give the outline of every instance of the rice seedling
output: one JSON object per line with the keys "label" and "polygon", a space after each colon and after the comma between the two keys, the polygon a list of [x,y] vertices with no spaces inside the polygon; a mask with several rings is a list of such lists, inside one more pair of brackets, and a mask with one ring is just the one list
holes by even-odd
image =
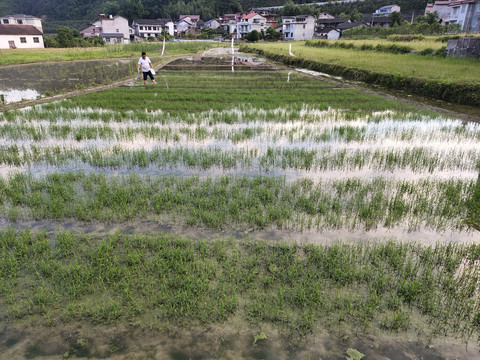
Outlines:
{"label": "rice seedling", "polygon": [[442,335],[440,328],[468,340],[477,336],[479,306],[475,298],[478,291],[478,245],[436,244],[433,248],[414,243],[404,244],[392,240],[382,243],[318,245],[272,244],[265,242],[234,242],[222,239],[194,240],[161,234],[129,236],[117,234],[101,237],[61,231],[53,235],[27,230],[4,229],[0,233],[0,299],[2,319],[28,318],[47,319],[55,323],[79,321],[97,324],[144,323],[154,318],[158,327],[173,321],[177,327],[189,324],[206,325],[225,322],[237,315],[244,317],[252,328],[267,323],[295,336],[303,336],[327,325],[332,330],[341,329],[347,322],[349,329],[369,333],[377,320],[386,331],[401,332],[415,329],[420,336]]}

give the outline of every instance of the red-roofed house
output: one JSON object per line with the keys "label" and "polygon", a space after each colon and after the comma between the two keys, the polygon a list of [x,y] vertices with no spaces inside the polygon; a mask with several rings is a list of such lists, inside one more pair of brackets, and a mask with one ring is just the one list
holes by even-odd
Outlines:
{"label": "red-roofed house", "polygon": [[245,37],[249,33],[255,30],[259,32],[266,31],[267,27],[267,23],[266,18],[256,13],[252,12],[242,16],[241,20],[237,24],[237,38],[241,39]]}

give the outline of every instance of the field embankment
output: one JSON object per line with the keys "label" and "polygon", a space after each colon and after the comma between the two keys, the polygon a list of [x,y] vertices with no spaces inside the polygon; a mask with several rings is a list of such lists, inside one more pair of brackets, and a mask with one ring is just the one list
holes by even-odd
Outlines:
{"label": "field embankment", "polygon": [[392,89],[408,91],[410,93],[444,100],[450,102],[469,105],[480,106],[480,73],[478,69],[480,65],[480,61],[476,59],[456,59],[431,56],[421,56],[414,54],[397,54],[368,50],[361,50],[361,43],[356,50],[352,48],[322,47],[307,46],[304,42],[293,43],[293,52],[295,56],[289,56],[289,43],[259,44],[246,44],[241,47],[241,51],[253,52],[290,66],[305,68],[341,77],[348,80],[360,81],[381,86]]}

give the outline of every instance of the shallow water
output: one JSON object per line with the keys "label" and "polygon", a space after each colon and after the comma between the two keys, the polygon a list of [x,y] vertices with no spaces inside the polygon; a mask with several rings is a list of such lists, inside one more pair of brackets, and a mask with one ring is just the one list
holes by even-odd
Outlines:
{"label": "shallow water", "polygon": [[52,93],[75,90],[81,87],[86,87],[90,86],[94,83],[99,85],[122,79],[128,76],[135,70],[135,61],[129,60],[118,59],[116,60],[76,61],[68,62],[58,62],[0,67],[0,94],[4,94],[6,103],[35,99],[44,95],[48,91]]}

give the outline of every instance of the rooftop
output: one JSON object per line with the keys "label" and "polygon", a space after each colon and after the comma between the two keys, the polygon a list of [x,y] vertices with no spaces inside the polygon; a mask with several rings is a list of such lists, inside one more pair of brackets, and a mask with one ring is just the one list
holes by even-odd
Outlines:
{"label": "rooftop", "polygon": [[30,25],[12,25],[0,24],[0,35],[38,35],[42,36],[44,34],[34,26]]}

